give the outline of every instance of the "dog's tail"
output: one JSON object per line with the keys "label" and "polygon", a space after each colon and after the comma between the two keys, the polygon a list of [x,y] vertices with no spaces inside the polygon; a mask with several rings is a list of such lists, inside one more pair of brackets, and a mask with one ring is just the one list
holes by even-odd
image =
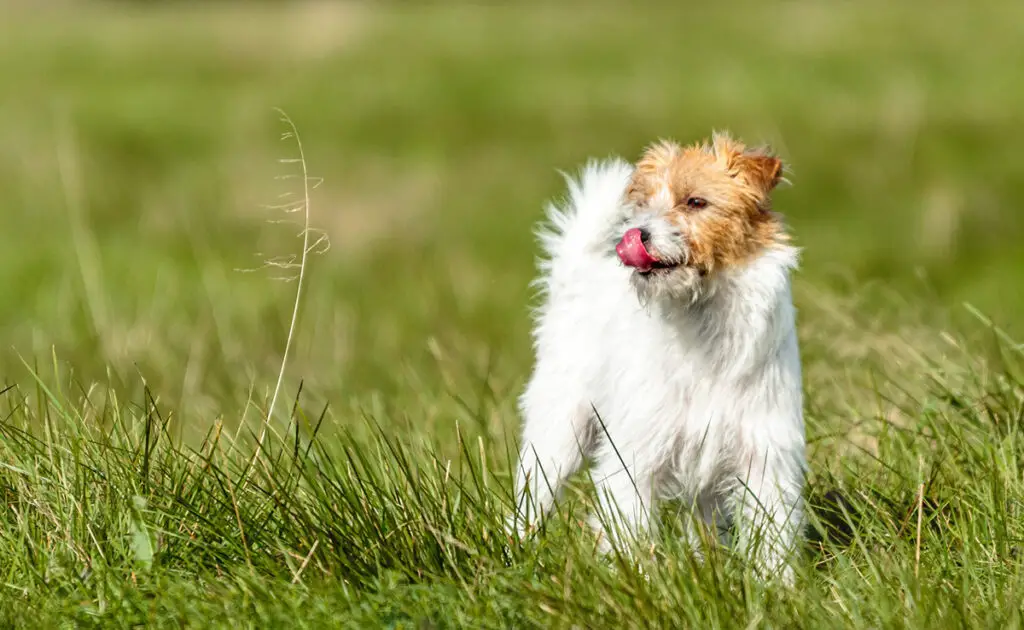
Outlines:
{"label": "dog's tail", "polygon": [[584,262],[594,255],[611,255],[614,251],[615,229],[626,218],[625,193],[634,167],[622,159],[612,158],[605,160],[588,162],[576,177],[565,175],[568,192],[567,198],[559,204],[553,202],[547,206],[547,222],[537,232],[544,255],[539,264],[543,277],[549,277],[556,268],[575,267],[574,262]]}

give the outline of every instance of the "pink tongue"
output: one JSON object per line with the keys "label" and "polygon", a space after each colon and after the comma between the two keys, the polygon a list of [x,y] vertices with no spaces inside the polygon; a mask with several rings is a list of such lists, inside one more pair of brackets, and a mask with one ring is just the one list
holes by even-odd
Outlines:
{"label": "pink tongue", "polygon": [[623,264],[630,267],[633,267],[640,271],[649,271],[657,261],[647,250],[642,241],[641,234],[641,230],[636,227],[625,232],[621,240],[616,247],[616,252]]}

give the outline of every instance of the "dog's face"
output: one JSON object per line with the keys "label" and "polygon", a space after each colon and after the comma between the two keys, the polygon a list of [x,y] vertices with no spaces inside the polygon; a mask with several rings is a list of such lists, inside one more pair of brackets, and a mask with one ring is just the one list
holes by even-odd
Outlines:
{"label": "dog's face", "polygon": [[704,287],[723,271],[744,264],[766,248],[787,240],[781,221],[771,210],[771,193],[783,176],[783,163],[767,150],[753,150],[724,135],[716,134],[711,144],[685,147],[669,142],[661,142],[649,148],[637,164],[625,198],[632,214],[615,249],[622,263],[633,268],[633,283],[642,297],[661,295],[685,299],[696,299]]}

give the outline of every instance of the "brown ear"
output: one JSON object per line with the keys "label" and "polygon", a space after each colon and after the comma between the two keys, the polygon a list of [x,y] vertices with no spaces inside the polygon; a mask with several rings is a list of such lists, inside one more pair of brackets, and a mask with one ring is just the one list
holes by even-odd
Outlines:
{"label": "brown ear", "polygon": [[783,162],[775,156],[765,153],[746,153],[740,157],[738,166],[750,182],[758,186],[765,192],[769,192],[776,187],[783,177]]}

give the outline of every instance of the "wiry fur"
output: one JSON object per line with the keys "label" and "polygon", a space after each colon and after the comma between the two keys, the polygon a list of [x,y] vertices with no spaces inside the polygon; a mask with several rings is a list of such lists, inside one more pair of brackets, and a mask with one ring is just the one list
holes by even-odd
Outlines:
{"label": "wiry fur", "polygon": [[[741,258],[714,260],[716,243],[695,244],[689,225],[743,225],[725,220],[736,208],[722,207],[722,217],[684,215],[668,191],[647,180],[638,183],[649,191],[642,198],[635,193],[644,161],[637,169],[619,159],[588,163],[577,180],[567,178],[569,194],[564,206],[549,206],[549,227],[538,234],[545,254],[536,283],[542,294],[534,332],[536,365],[520,403],[524,424],[516,487],[519,504],[511,523],[524,535],[549,511],[563,482],[590,456],[594,462],[592,476],[600,491],[602,509],[615,526],[608,532],[593,518],[607,549],[609,537],[626,542],[651,531],[657,499],[682,497],[706,521],[736,525],[738,548],[752,552],[760,568],[793,579],[789,561],[802,521],[802,491],[805,465],[800,364],[788,273],[797,265],[797,251],[786,243],[780,223],[772,223],[773,238],[740,243],[751,250]],[[621,265],[613,246],[628,227],[637,225],[650,231],[652,247],[664,256],[686,261],[699,246],[707,250],[717,266],[704,271],[685,264],[651,278]],[[673,177],[699,188],[701,175],[679,161],[682,149],[665,143],[649,151],[669,150],[660,166],[646,169],[670,188]],[[714,179],[728,205],[728,193],[748,194],[756,172],[730,173],[738,188],[730,192],[727,179]],[[763,182],[762,198],[751,198],[749,212],[760,211],[779,174],[767,171],[774,179]],[[711,158],[718,159],[711,147],[697,147]],[[739,144],[733,157],[751,155]],[[717,237],[735,241],[743,237],[726,233]],[[720,168],[735,167],[735,161],[723,160]],[[716,167],[709,160],[697,169]]]}

